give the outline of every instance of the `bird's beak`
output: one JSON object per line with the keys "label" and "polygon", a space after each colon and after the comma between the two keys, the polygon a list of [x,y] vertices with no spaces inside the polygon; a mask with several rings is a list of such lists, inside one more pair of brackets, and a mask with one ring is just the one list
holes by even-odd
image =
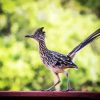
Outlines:
{"label": "bird's beak", "polygon": [[29,38],[33,38],[33,35],[26,35],[25,37]]}

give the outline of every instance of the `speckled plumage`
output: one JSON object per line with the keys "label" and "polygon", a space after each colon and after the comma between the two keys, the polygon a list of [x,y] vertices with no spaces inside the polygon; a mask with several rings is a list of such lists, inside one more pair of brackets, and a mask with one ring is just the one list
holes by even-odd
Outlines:
{"label": "speckled plumage", "polygon": [[[67,54],[69,55],[65,55],[54,51],[48,50],[47,46],[46,48],[45,39],[45,32],[43,31],[43,27],[39,28],[35,31],[35,33],[31,35],[26,35],[26,37],[34,38],[39,44],[39,50],[42,61],[44,64],[45,65],[52,71],[54,72],[57,77],[57,79],[58,81],[52,86],[48,89],[46,90],[50,90],[54,87],[60,82],[60,77],[59,79],[58,73],[62,73],[64,72],[68,78],[68,73],[65,73],[64,69],[71,68],[76,68],[76,69],[78,68],[72,61],[73,58],[76,53],[77,52],[91,42],[96,38],[99,36],[100,36],[100,29],[99,29],[92,34],[82,42],[69,53]],[[69,87],[68,88],[69,90]]]}

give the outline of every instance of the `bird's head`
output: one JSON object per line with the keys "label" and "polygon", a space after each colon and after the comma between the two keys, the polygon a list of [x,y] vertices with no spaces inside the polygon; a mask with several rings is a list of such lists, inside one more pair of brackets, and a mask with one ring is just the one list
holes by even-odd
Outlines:
{"label": "bird's head", "polygon": [[44,27],[40,27],[42,28],[38,28],[34,33],[34,34],[24,36],[28,38],[33,38],[38,41],[44,40],[45,36],[45,32],[43,31]]}

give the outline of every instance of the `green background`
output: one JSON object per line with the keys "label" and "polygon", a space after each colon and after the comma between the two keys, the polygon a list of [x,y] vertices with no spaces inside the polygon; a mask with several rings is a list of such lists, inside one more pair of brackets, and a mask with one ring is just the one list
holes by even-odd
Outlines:
{"label": "green background", "polygon": [[[26,39],[25,36],[27,34],[31,34],[35,29],[40,27],[43,26],[45,31],[46,31],[46,44],[49,49],[52,50],[65,54],[69,53],[69,52],[83,40],[92,33],[99,28],[100,28],[100,1],[98,0],[0,0],[0,90],[38,90],[45,89],[49,87],[54,83],[55,78],[51,72],[42,64],[38,50],[38,45],[35,40],[30,39]],[[76,63],[79,68],[78,70],[70,69],[69,71],[70,79],[72,87],[76,90],[85,91],[93,91],[100,92],[100,39],[98,38],[86,47],[79,52],[77,54],[74,59],[75,65]],[[61,82],[56,88],[58,90],[62,90],[66,89],[66,83],[67,85],[66,77],[62,74],[60,74]]]}

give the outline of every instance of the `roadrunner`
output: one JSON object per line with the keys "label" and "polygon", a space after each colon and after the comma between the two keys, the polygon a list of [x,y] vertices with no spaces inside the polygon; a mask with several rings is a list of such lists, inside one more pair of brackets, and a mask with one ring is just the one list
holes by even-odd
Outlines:
{"label": "roadrunner", "polygon": [[73,68],[78,69],[77,65],[72,62],[73,58],[77,52],[91,42],[99,36],[100,36],[100,29],[97,30],[88,37],[82,42],[77,46],[70,52],[66,55],[53,51],[49,50],[46,46],[45,41],[45,31],[43,31],[43,28],[45,27],[40,27],[42,28],[38,28],[34,33],[34,34],[24,36],[28,38],[32,38],[34,39],[38,42],[39,46],[39,51],[42,61],[48,68],[49,69],[54,72],[54,73],[57,77],[57,82],[49,88],[45,90],[52,90],[52,88],[53,88],[58,84],[60,83],[59,73],[64,73],[66,76],[68,81],[67,84],[67,90],[71,90],[70,84],[68,76],[68,72],[65,71],[65,69],[69,68]]}

